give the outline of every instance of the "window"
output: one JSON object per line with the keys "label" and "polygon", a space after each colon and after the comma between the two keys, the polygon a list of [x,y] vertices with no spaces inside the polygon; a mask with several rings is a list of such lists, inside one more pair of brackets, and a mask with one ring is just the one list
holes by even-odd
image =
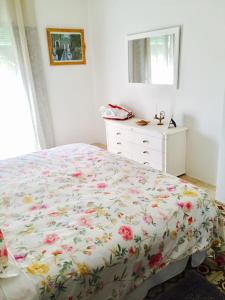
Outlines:
{"label": "window", "polygon": [[32,121],[27,93],[22,77],[20,62],[19,52],[17,48],[12,29],[0,21],[0,159],[11,157],[30,152],[35,151],[37,148],[34,129]]}

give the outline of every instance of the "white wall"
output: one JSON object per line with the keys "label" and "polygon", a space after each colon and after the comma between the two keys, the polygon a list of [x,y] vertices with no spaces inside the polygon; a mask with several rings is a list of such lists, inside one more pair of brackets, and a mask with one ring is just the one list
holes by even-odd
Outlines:
{"label": "white wall", "polygon": [[217,199],[222,202],[225,203],[225,101],[224,99],[223,116],[223,123],[221,133],[221,139],[219,155],[218,168],[217,184],[216,195],[216,199]]}
{"label": "white wall", "polygon": [[[216,182],[218,151],[222,119],[222,107],[224,92],[225,62],[225,37],[222,33],[225,26],[225,19],[223,14],[225,10],[225,0],[217,0],[126,0],[23,0],[30,4],[33,3],[38,27],[45,73],[56,141],[57,145],[75,142],[105,142],[104,124],[99,115],[98,109],[100,105],[111,102],[124,104],[132,108],[136,115],[147,119],[152,118],[155,112],[156,104],[160,103],[174,107],[175,120],[182,121],[189,129],[188,139],[187,174],[213,184]],[[180,72],[180,86],[178,90],[174,90],[168,87],[153,87],[146,85],[128,85],[127,80],[127,63],[126,38],[127,34],[167,27],[177,25],[182,25]],[[87,65],[69,66],[49,66],[49,62],[46,33],[46,27],[80,27],[85,29],[85,38],[87,46]],[[179,151],[174,144],[175,152]]]}
{"label": "white wall", "polygon": [[[29,13],[34,13],[39,33],[45,76],[47,83],[47,88],[53,122],[56,143],[57,145],[78,142],[92,142],[95,140],[93,136],[93,106],[91,90],[91,79],[89,54],[90,49],[88,41],[88,0],[31,0],[27,0],[28,23],[32,22],[29,17]],[[69,28],[83,28],[85,31],[85,39],[87,47],[87,65],[54,66],[49,66],[49,58],[46,31],[46,27]],[[33,4],[33,12],[32,9],[31,4]]]}
{"label": "white wall", "polygon": [[[98,107],[104,103],[120,103],[125,104],[132,108],[137,115],[148,119],[152,117],[155,112],[156,103],[170,103],[175,106],[175,119],[179,120],[182,114],[184,123],[189,128],[187,156],[187,171],[188,175],[198,178],[209,183],[215,184],[217,171],[218,147],[220,136],[220,130],[222,122],[222,107],[224,92],[225,64],[225,36],[223,32],[225,25],[224,13],[225,9],[225,0],[169,0],[89,0],[90,36],[90,43],[93,43],[93,53],[94,65],[93,70],[95,110],[97,114]],[[174,90],[168,87],[161,88],[144,85],[128,85],[127,80],[127,57],[125,40],[127,34],[134,33],[166,27],[180,24],[182,28],[180,70],[180,86],[178,90]],[[98,141],[104,142],[105,138],[103,121],[97,116],[96,125]],[[174,144],[174,152],[179,151]]]}

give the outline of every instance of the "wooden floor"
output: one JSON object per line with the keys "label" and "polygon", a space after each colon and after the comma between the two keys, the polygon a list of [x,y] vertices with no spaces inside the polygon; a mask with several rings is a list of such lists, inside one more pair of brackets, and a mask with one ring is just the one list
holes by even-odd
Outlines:
{"label": "wooden floor", "polygon": [[[207,190],[210,195],[212,199],[215,199],[215,190],[216,190],[215,186],[205,183],[197,179],[190,177],[186,175],[183,175],[179,177],[197,186],[199,186],[199,187],[204,189]],[[94,145],[101,148],[106,149],[106,145],[98,143],[94,143],[96,144],[92,144]]]}
{"label": "wooden floor", "polygon": [[107,149],[106,145],[99,143],[93,143],[92,145],[96,146],[103,149]]}
{"label": "wooden floor", "polygon": [[215,199],[215,193],[216,189],[215,186],[205,183],[197,179],[190,177],[186,175],[183,175],[179,177],[181,178],[189,182],[190,182],[195,185],[206,190],[207,190],[210,195],[212,199]]}

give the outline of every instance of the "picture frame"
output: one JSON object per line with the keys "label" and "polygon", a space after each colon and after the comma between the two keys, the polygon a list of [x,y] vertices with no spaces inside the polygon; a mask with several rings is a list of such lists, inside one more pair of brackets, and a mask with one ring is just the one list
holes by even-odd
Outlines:
{"label": "picture frame", "polygon": [[84,37],[84,29],[77,29],[55,28],[47,28],[46,30],[47,34],[48,46],[49,53],[50,65],[54,66],[59,65],[71,65],[86,64],[86,58],[85,51],[86,49]]}

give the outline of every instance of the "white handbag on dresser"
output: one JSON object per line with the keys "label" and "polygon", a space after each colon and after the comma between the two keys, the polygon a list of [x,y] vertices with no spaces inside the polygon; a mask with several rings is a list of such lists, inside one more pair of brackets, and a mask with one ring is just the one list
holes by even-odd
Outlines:
{"label": "white handbag on dresser", "polygon": [[126,120],[131,118],[134,116],[133,112],[124,107],[116,105],[110,104],[103,106],[100,107],[100,111],[101,115],[104,119],[119,120]]}

